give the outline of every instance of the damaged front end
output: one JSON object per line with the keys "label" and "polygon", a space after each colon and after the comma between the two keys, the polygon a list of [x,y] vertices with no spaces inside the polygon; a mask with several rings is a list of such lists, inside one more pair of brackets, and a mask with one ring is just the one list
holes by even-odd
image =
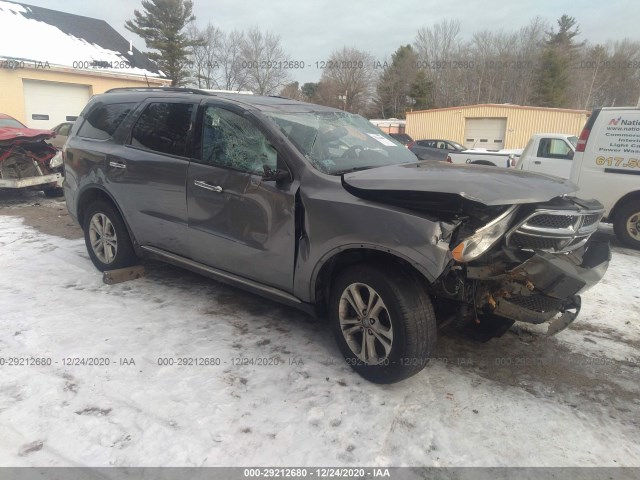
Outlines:
{"label": "damaged front end", "polygon": [[11,189],[24,188],[55,189],[61,187],[63,176],[63,167],[60,155],[55,148],[43,141],[54,136],[54,132],[45,130],[10,128],[0,128],[0,189]]}
{"label": "damaged front end", "polygon": [[455,261],[435,285],[435,295],[443,299],[454,301],[456,305],[455,320],[459,326],[473,321],[481,322],[483,317],[498,317],[513,322],[518,321],[535,324],[549,323],[547,334],[552,335],[562,330],[575,320],[580,310],[580,294],[599,282],[605,273],[611,257],[609,244],[591,239],[604,212],[602,205],[598,202],[566,197],[558,197],[548,203],[532,205],[521,205],[508,208],[491,222],[483,227],[471,232],[463,220],[451,245]]}

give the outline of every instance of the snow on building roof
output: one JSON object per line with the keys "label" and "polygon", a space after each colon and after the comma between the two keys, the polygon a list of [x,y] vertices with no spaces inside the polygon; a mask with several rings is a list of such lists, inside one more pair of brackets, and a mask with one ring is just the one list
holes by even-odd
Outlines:
{"label": "snow on building roof", "polygon": [[22,60],[26,62],[47,63],[52,67],[76,68],[81,70],[156,77],[164,76],[144,54],[133,47],[130,54],[130,43],[105,21],[29,5],[0,0],[0,58]]}

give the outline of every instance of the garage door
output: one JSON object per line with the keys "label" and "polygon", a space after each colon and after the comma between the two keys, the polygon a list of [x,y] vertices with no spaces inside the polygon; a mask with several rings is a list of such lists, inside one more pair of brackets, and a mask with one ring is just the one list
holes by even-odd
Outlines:
{"label": "garage door", "polygon": [[23,80],[26,118],[26,125],[32,128],[51,128],[62,122],[73,121],[80,113],[90,98],[90,87],[85,85],[27,80]]}
{"label": "garage door", "polygon": [[467,148],[482,148],[492,150],[499,150],[504,148],[504,139],[505,137],[507,118],[467,118],[465,121],[465,138],[464,143]]}

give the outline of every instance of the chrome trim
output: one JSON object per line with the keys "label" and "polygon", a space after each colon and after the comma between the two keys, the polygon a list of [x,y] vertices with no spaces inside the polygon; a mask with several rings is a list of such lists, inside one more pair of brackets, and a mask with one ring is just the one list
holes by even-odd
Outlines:
{"label": "chrome trim", "polygon": [[211,191],[218,193],[222,193],[223,189],[222,187],[218,186],[211,185],[207,183],[204,181],[199,180],[195,180],[194,183],[195,186]]}
{"label": "chrome trim", "polygon": [[122,169],[126,169],[126,165],[122,163],[113,161],[109,161],[109,165],[114,168]]}
{"label": "chrome trim", "polygon": [[[558,242],[558,248],[548,249],[542,249],[540,250],[554,253],[561,252],[568,252],[577,249],[584,245],[592,234],[596,231],[604,213],[604,209],[598,210],[581,210],[577,211],[544,209],[540,209],[535,211],[507,232],[506,237],[506,245],[510,246],[512,236],[515,234],[527,236],[554,240]],[[531,220],[542,215],[549,216],[553,216],[574,217],[572,224],[566,228],[554,228],[528,224]],[[599,215],[598,220],[588,225],[584,225],[585,218],[593,215]]]}

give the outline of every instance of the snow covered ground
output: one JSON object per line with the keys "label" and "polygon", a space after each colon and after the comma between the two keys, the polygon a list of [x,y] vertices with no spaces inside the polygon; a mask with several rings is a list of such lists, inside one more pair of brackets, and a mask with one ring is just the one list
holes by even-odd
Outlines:
{"label": "snow covered ground", "polygon": [[[0,466],[237,466],[241,465],[484,466],[640,466],[640,301],[640,253],[617,247],[605,280],[583,297],[583,314],[570,329],[549,340],[517,327],[501,338],[481,345],[456,337],[441,337],[435,360],[417,376],[396,385],[380,386],[365,382],[344,364],[325,324],[277,304],[167,265],[149,263],[145,278],[113,286],[105,285],[87,256],[83,241],[46,235],[26,225],[17,216],[0,216],[0,359]],[[179,357],[219,359],[220,365],[192,366],[158,365],[159,358],[177,361]],[[109,359],[109,366],[65,366],[66,358]],[[8,366],[10,357],[51,359],[51,365]],[[244,359],[265,359],[278,365],[243,364]]]}

